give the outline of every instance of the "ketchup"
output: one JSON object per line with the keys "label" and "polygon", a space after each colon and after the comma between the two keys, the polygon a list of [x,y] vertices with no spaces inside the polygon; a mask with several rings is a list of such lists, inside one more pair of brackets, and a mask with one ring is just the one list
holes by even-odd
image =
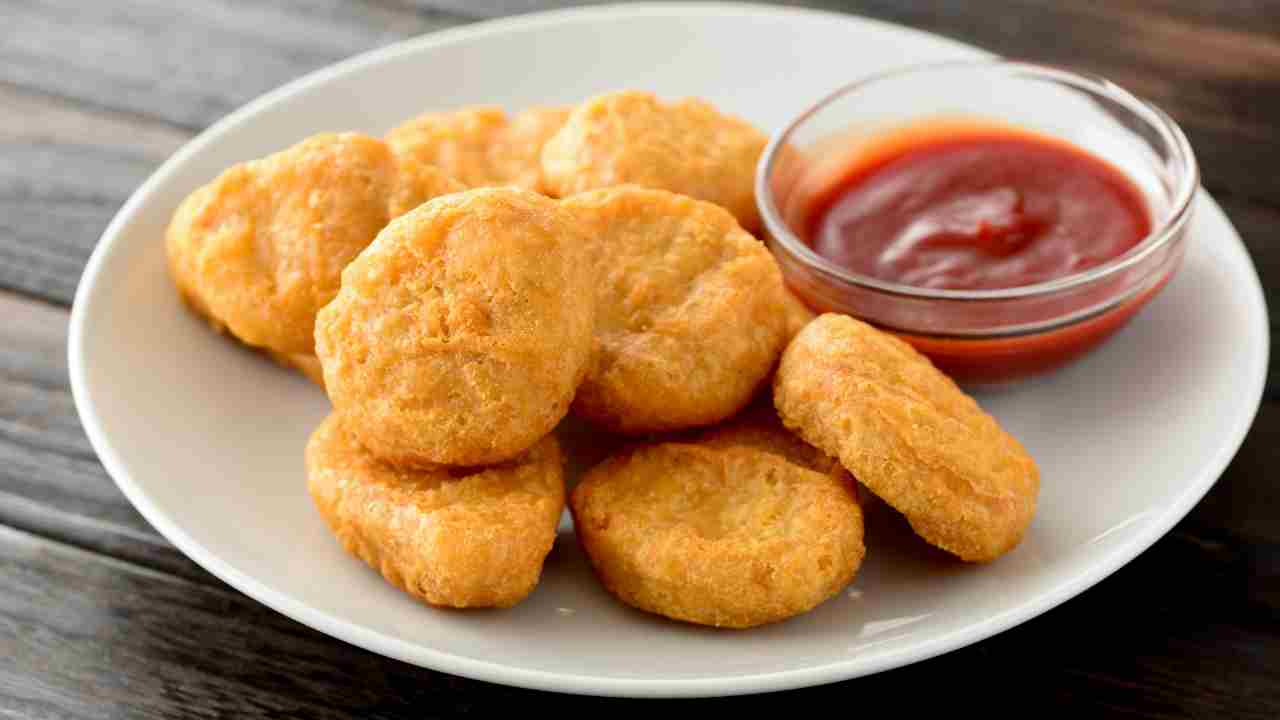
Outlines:
{"label": "ketchup", "polygon": [[962,132],[915,133],[863,157],[868,162],[852,165],[814,198],[809,215],[808,241],[817,253],[855,273],[926,289],[990,289],[1026,286],[1074,274],[1125,254],[1151,232],[1152,220],[1142,193],[1126,176],[1105,161],[1061,141],[1010,128],[977,126]]}
{"label": "ketchup", "polygon": [[[774,180],[783,219],[819,256],[860,275],[924,289],[981,290],[1022,287],[1073,275],[1122,256],[1144,241],[1153,230],[1153,215],[1140,188],[1111,164],[1066,142],[996,121],[939,117],[887,129],[856,127],[823,140],[803,154],[784,155]],[[1037,374],[1066,364],[1092,350],[1125,325],[1169,280],[1180,262],[1184,245],[1174,242],[1142,263],[1143,278],[1133,270],[1068,291],[1033,294],[1026,299],[974,302],[972,312],[1007,326],[1044,323],[1059,301],[1064,315],[1094,307],[1099,311],[1038,331],[982,336],[951,332],[929,316],[931,300],[900,297],[855,284],[837,283],[801,269],[793,289],[817,312],[847,312],[895,333],[929,357],[937,367],[962,383],[997,383]],[[940,299],[936,312],[961,316],[966,305]],[[924,319],[929,331],[912,330],[909,323]]]}

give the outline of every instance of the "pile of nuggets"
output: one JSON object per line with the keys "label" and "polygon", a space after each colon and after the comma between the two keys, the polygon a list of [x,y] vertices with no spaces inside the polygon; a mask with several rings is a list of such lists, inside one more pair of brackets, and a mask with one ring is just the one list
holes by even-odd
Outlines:
{"label": "pile of nuggets", "polygon": [[603,586],[629,606],[689,622],[738,629],[783,620],[815,607],[851,583],[866,553],[857,481],[903,514],[920,537],[966,561],[992,560],[1018,544],[1034,514],[1039,472],[1025,450],[970,398],[908,345],[846,315],[813,316],[786,288],[775,259],[754,235],[761,223],[752,197],[753,171],[766,140],[760,131],[698,99],[669,103],[642,91],[602,94],[571,108],[533,108],[511,116],[491,106],[422,115],[378,138],[353,133],[317,135],[277,154],[232,167],[184,200],[165,238],[172,275],[183,298],[215,327],[323,384],[334,411],[313,433],[305,453],[309,489],[317,509],[341,544],[399,588],[433,606],[511,607],[535,589],[566,502],[565,460],[554,430],[569,413],[629,441],[582,476],[568,499],[578,538]]}

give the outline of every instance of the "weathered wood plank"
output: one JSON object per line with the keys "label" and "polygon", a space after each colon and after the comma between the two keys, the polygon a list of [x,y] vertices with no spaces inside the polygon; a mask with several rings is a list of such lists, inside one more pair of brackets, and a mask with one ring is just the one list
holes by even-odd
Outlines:
{"label": "weathered wood plank", "polygon": [[1199,2],[1195,0],[1109,0],[1106,4],[1116,11],[1146,15],[1158,15],[1218,28],[1229,28],[1273,36],[1275,40],[1280,41],[1280,13],[1275,13],[1272,0],[1222,0],[1212,3]]}
{"label": "weathered wood plank", "polygon": [[461,22],[456,16],[413,9],[391,3],[354,3],[341,0],[244,2],[205,0],[175,3],[164,0],[129,0],[107,3],[86,3],[75,0],[0,1],[0,81],[37,91],[61,95],[102,108],[158,119],[189,130],[198,130],[256,96],[298,76],[358,52]]}
{"label": "weathered wood plank", "polygon": [[68,386],[66,362],[67,313],[62,309],[0,292],[0,416],[0,523],[25,529],[118,556],[207,584],[216,582],[172,547],[133,509],[102,468],[81,429]]}
{"label": "weathered wood plank", "polygon": [[89,253],[114,213],[149,173],[190,137],[190,133],[161,124],[108,112],[87,110],[65,102],[0,86],[0,286],[63,304],[69,303]]}
{"label": "weathered wood plank", "polygon": [[[325,637],[228,590],[191,583],[0,526],[0,648],[0,715],[49,718],[279,716],[389,718],[509,713],[620,709],[626,702],[535,693],[455,678],[382,658]],[[1271,660],[1280,649],[1275,584],[1280,577],[1280,546],[1247,546],[1229,537],[1208,544],[1176,533],[1116,576],[1063,607],[983,643],[908,668],[830,686],[767,696],[672,703],[663,710],[793,712],[796,701],[846,703],[855,695],[859,707],[908,706],[917,714],[969,702],[996,711],[1051,704],[1074,716],[1093,717],[1122,708],[1138,716],[1169,718],[1202,717],[1270,718],[1280,706],[1280,673]]]}
{"label": "weathered wood plank", "polygon": [[275,2],[243,4],[220,0],[176,4],[154,0],[87,4],[65,0],[0,3],[0,287],[67,304],[89,252],[114,213],[149,173],[197,130],[259,94],[307,72],[363,50],[461,21],[455,17],[389,4]]}

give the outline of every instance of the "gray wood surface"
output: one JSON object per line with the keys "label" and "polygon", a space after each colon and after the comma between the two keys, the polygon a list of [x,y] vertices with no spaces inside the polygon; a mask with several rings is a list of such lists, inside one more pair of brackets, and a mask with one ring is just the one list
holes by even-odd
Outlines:
{"label": "gray wood surface", "polygon": [[[625,702],[562,697],[471,682],[380,658],[309,630],[240,595],[187,560],[154,531],[115,489],[87,443],[70,400],[65,363],[67,311],[84,262],[109,218],[154,168],[195,133],[259,93],[363,49],[475,19],[564,4],[542,0],[374,0],[162,1],[0,0],[0,717],[51,718],[272,716],[399,717],[621,707]],[[1221,481],[1187,519],[1148,553],[1082,597],[999,637],[917,666],[844,684],[759,698],[673,704],[677,708],[780,711],[800,702],[854,703],[850,711],[908,701],[949,711],[968,702],[1053,706],[1085,716],[1112,714],[1149,717],[1275,717],[1280,714],[1280,570],[1280,401],[1273,381],[1254,429]],[[1280,297],[1280,251],[1273,240],[1280,212],[1280,10],[1269,0],[1200,3],[1190,0],[925,2],[918,0],[831,1],[802,4],[853,11],[947,34],[1008,55],[1073,65],[1109,75],[1163,105],[1190,131],[1207,179],[1254,255],[1272,307]]]}
{"label": "gray wood surface", "polygon": [[[350,647],[284,618],[230,589],[196,583],[0,525],[0,575],[6,583],[0,601],[0,675],[0,716],[37,718],[180,717],[234,717],[401,718],[616,710],[629,703],[652,713],[653,705],[632,701],[571,697],[500,687],[426,671]],[[1056,611],[974,647],[898,671],[829,686],[765,696],[665,703],[662,712],[794,712],[798,701],[819,708],[896,705],[922,712],[945,712],[960,707],[1057,707],[1087,718],[1125,709],[1149,717],[1272,718],[1280,700],[1280,686],[1273,660],[1280,647],[1280,631],[1272,621],[1280,603],[1255,587],[1255,565],[1280,562],[1280,554],[1263,557],[1228,540],[1207,541],[1176,532],[1125,570],[1072,602],[1072,613]],[[1185,583],[1186,573],[1198,571],[1204,582]]]}

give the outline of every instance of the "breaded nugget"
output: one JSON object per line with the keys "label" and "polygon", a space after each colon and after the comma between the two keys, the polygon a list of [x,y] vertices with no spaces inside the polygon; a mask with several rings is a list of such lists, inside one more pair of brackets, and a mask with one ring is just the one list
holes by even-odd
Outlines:
{"label": "breaded nugget", "polygon": [[785,350],[774,383],[774,401],[784,423],[811,444],[837,457],[866,487],[904,514],[915,531],[927,541],[970,562],[994,559],[1017,545],[1034,515],[1039,483],[1038,468],[1023,447],[948,378],[905,342],[848,316],[826,313],[807,325]]}
{"label": "breaded nugget", "polygon": [[536,587],[544,560],[552,548],[565,497],[560,449],[555,439],[549,435],[516,460],[486,468],[403,469],[382,463],[361,446],[334,413],[313,432],[306,450],[309,492],[323,519],[345,549],[379,571],[389,583],[430,604],[457,607],[510,607],[523,599]]}
{"label": "breaded nugget", "polygon": [[396,185],[389,200],[389,218],[394,219],[414,209],[423,203],[440,196],[464,191],[467,187],[436,166],[426,164],[413,159],[400,157],[397,163],[398,172]]}
{"label": "breaded nugget", "polygon": [[631,185],[582,193],[562,201],[563,207],[578,216],[588,238],[587,247],[595,288],[597,353],[573,406],[576,413],[608,429],[626,433],[667,431],[712,424],[732,415],[747,404],[776,361],[784,340],[781,275],[773,256],[721,207],[668,192]]}
{"label": "breaded nugget", "polygon": [[806,612],[840,591],[854,578],[864,556],[862,515],[850,476],[843,472],[819,472],[790,460],[788,436],[768,438],[757,430],[749,437],[734,441],[653,444],[612,457],[591,470],[573,491],[570,502],[578,537],[603,585],[625,604],[675,619],[719,627],[744,628],[778,621]]}
{"label": "breaded nugget", "polygon": [[501,168],[508,182],[545,193],[546,189],[542,174],[541,161],[541,152],[547,141],[562,128],[572,110],[572,106],[534,106],[516,113],[511,117],[507,131],[498,138],[493,154],[495,166]]}
{"label": "breaded nugget", "polygon": [[354,133],[316,135],[284,151],[232,167],[188,197],[177,210],[165,236],[169,263],[175,284],[194,308],[247,344],[287,354],[312,352],[315,313],[337,293],[341,270],[369,243],[388,221],[387,200],[395,184],[395,162],[386,145],[379,140]]}
{"label": "breaded nugget", "polygon": [[267,354],[281,366],[299,372],[322,388],[324,387],[323,370],[317,357],[312,354],[283,354],[267,350]]}
{"label": "breaded nugget", "polygon": [[397,156],[436,167],[469,187],[477,187],[512,184],[533,190],[542,189],[540,158],[542,146],[563,124],[569,112],[569,107],[532,107],[509,118],[498,106],[474,106],[447,112],[425,113],[406,122],[389,132],[385,138]]}
{"label": "breaded nugget", "polygon": [[546,435],[565,414],[590,358],[594,310],[592,281],[577,221],[555,201],[536,193],[511,187],[477,189],[437,198],[394,220],[343,274],[341,292],[317,317],[316,344],[330,398],[364,446],[387,462],[414,465],[431,464],[472,465],[498,462],[514,457]]}
{"label": "breaded nugget", "polygon": [[788,343],[806,325],[817,316],[797,295],[788,288],[784,289],[782,304],[786,321],[785,335]]}
{"label": "breaded nugget", "polygon": [[844,467],[834,458],[806,442],[785,428],[778,416],[768,392],[764,394],[745,410],[726,423],[703,431],[695,441],[702,446],[713,448],[747,447],[781,456],[791,463],[820,473],[843,475],[848,474]]}
{"label": "breaded nugget", "polygon": [[563,126],[542,149],[542,167],[547,190],[560,198],[584,191],[629,183],[664,189],[718,204],[731,212],[747,230],[758,230],[761,224],[753,193],[755,166],[767,142],[765,135],[745,121],[718,112],[709,102],[691,98],[665,104],[650,92],[622,91],[595,96],[574,109]]}

